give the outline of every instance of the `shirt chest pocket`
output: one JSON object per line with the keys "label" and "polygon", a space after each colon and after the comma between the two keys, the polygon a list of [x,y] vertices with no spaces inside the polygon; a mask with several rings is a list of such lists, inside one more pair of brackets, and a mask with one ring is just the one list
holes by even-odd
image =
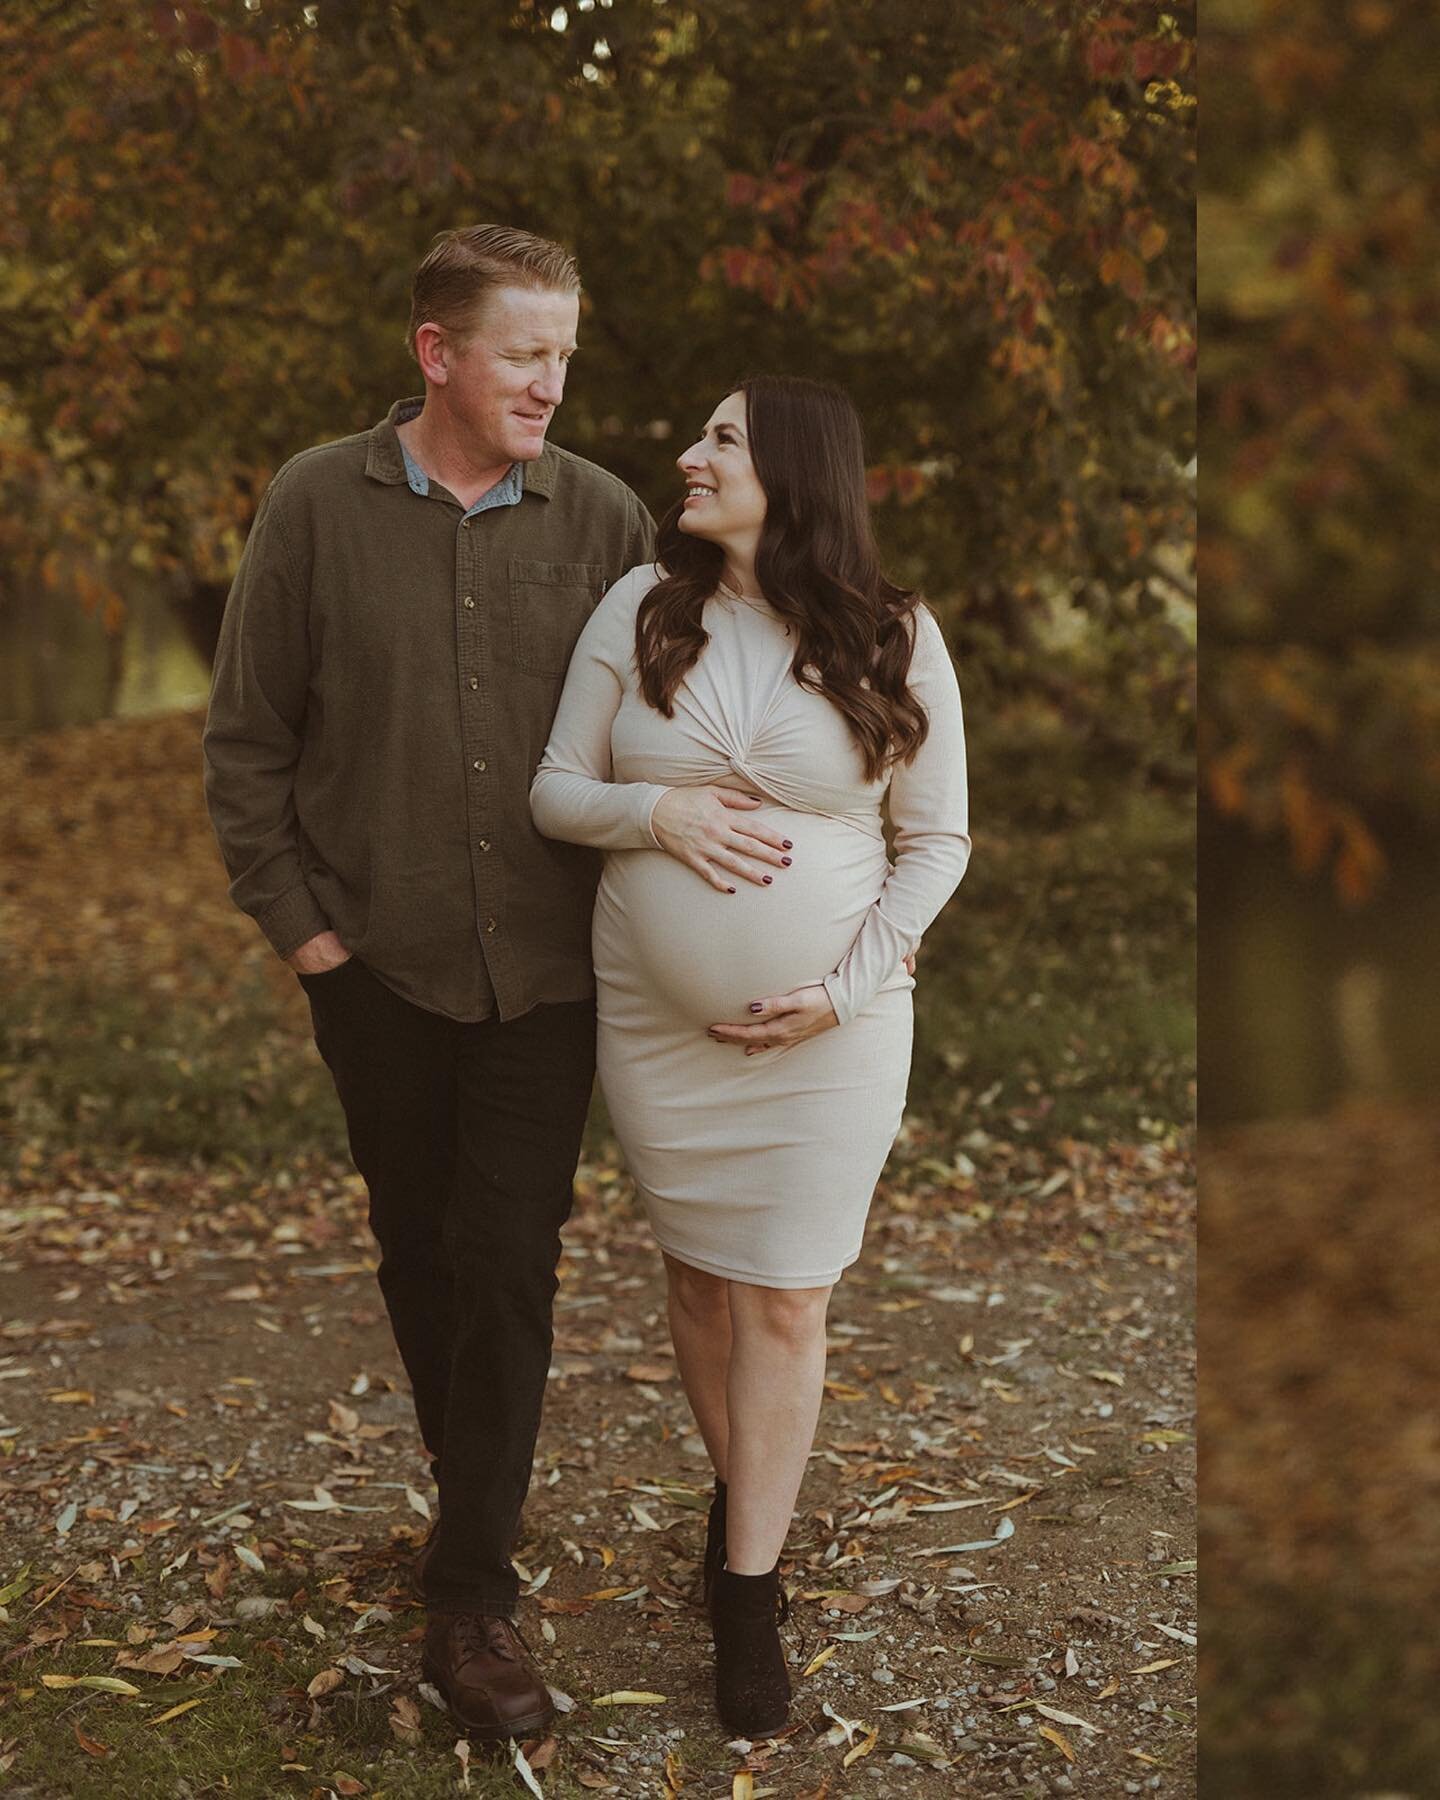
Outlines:
{"label": "shirt chest pocket", "polygon": [[602,565],[511,558],[509,566],[509,607],[512,657],[517,668],[529,674],[550,678],[563,677],[578,636],[606,586]]}

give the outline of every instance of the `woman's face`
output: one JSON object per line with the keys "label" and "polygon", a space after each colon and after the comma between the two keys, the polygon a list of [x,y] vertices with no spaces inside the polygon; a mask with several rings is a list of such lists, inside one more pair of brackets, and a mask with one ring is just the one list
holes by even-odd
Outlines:
{"label": "woman's face", "polygon": [[677,458],[677,465],[686,479],[686,498],[678,523],[681,530],[715,542],[738,545],[756,543],[766,515],[766,499],[750,453],[744,395],[737,393],[729,395],[714,411],[700,439]]}

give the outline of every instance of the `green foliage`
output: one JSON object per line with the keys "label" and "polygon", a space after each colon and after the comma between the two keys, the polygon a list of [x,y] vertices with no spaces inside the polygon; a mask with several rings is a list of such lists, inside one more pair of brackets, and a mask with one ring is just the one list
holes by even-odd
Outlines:
{"label": "green foliage", "polygon": [[1433,22],[1423,10],[1376,0],[1332,0],[1321,8],[1274,0],[1263,8],[1225,4],[1206,22],[1211,111],[1202,202],[1204,373],[1202,403],[1206,480],[1202,563],[1210,650],[1204,741],[1208,797],[1221,814],[1287,835],[1303,870],[1332,865],[1341,894],[1354,901],[1371,892],[1383,863],[1372,827],[1388,809],[1432,824],[1440,797],[1440,562],[1433,523],[1440,506],[1440,422],[1434,269],[1440,238],[1440,140],[1433,123]]}
{"label": "green foliage", "polygon": [[[1136,779],[1075,761],[1052,715],[1025,711],[975,735],[971,756],[976,803],[994,824],[980,829],[973,867],[955,900],[925,938],[918,977],[916,1050],[909,1107],[913,1123],[940,1144],[958,1145],[976,1128],[1000,1139],[1129,1138],[1182,1125],[1193,1114],[1193,823],[1191,806]],[[33,1157],[69,1147],[272,1168],[298,1158],[344,1156],[344,1126],[328,1075],[314,1053],[304,1001],[286,984],[287,1005],[255,964],[224,964],[204,914],[194,940],[171,946],[181,978],[141,987],[123,966],[106,975],[22,977],[12,985],[0,1038],[3,1133],[16,1153]],[[598,1098],[589,1134],[592,1153],[608,1137],[608,1126]]]}
{"label": "green foliage", "polygon": [[368,425],[419,379],[401,344],[410,272],[437,229],[487,216],[526,224],[576,247],[590,296],[559,438],[627,478],[658,512],[677,492],[672,458],[738,373],[769,368],[841,380],[867,418],[878,528],[896,572],[938,601],[960,652],[1011,688],[1049,665],[1053,622],[1100,621],[1101,664],[1063,696],[1081,731],[1119,736],[1133,757],[1183,757],[1190,718],[1188,603],[1193,312],[1193,8],[1144,4],[1108,13],[1074,0],[980,9],[922,0],[897,15],[855,1],[797,8],[780,0],[626,1],[557,10],[494,0],[303,7],[290,0],[188,0],[178,8],[139,1],[15,0],[0,23],[0,146],[10,173],[0,204],[0,566],[115,611],[134,565],[213,585],[228,579],[263,480],[295,448]]}

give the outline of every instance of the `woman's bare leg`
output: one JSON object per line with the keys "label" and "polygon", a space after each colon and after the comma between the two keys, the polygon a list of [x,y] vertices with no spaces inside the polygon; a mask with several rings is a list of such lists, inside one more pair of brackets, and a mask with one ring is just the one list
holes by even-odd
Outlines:
{"label": "woman's bare leg", "polygon": [[726,1481],[729,1447],[727,1392],[732,1340],[729,1281],[698,1270],[665,1254],[668,1289],[667,1308],[671,1335],[683,1387],[718,1478]]}
{"label": "woman's bare leg", "polygon": [[813,1442],[822,1398],[825,1363],[825,1320],[831,1288],[777,1289],[733,1282],[728,1285],[733,1336],[727,1393],[728,1463],[727,1567],[736,1574],[764,1574],[774,1568],[782,1551]]}

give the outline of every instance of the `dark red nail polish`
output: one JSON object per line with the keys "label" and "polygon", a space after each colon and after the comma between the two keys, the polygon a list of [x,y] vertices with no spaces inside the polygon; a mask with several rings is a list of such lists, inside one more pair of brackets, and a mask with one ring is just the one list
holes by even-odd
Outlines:
{"label": "dark red nail polish", "polygon": [[731,886],[726,889],[727,893],[731,894],[735,894],[737,891],[735,887]]}
{"label": "dark red nail polish", "polygon": [[768,885],[773,883],[773,877],[769,875],[764,875],[763,880],[764,884]]}
{"label": "dark red nail polish", "polygon": [[763,1003],[751,1003],[749,1009],[753,1013],[757,1013],[763,1011]]}
{"label": "dark red nail polish", "polygon": [[788,850],[793,848],[793,842],[790,840],[783,840],[783,847]]}
{"label": "dark red nail polish", "polygon": [[781,859],[784,866],[791,866],[792,862],[792,857],[786,856]]}

